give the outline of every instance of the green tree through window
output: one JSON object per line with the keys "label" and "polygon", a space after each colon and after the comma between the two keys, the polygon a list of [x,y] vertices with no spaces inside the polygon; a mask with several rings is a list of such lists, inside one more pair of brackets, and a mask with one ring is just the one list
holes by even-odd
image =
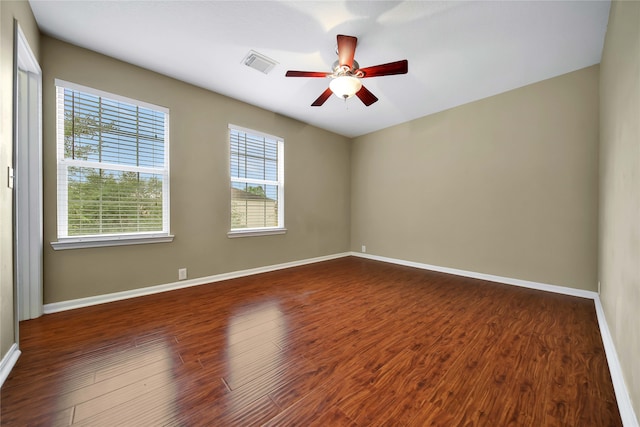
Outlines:
{"label": "green tree through window", "polygon": [[58,178],[63,190],[58,193],[59,237],[95,236],[140,233],[168,233],[168,185],[164,185],[168,177],[166,157],[168,140],[165,129],[168,113],[143,106],[110,98],[99,93],[58,86],[58,114],[64,116],[64,129],[63,138],[59,138]]}

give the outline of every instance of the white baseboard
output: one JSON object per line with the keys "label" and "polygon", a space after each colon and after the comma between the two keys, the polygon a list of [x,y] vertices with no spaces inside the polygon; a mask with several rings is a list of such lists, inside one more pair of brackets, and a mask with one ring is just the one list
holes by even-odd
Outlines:
{"label": "white baseboard", "polygon": [[438,266],[356,252],[350,252],[353,256],[386,262],[433,271],[473,278],[551,292],[591,299],[594,301],[598,321],[607,361],[621,417],[625,427],[640,427],[624,380],[622,370],[608,326],[598,293],[590,291],[522,280]]}
{"label": "white baseboard", "polygon": [[627,389],[622,370],[613,341],[599,296],[594,299],[599,326],[612,380],[620,414],[625,427],[639,427],[638,420],[634,411],[631,399]]}
{"label": "white baseboard", "polygon": [[0,388],[2,386],[12,370],[21,354],[21,352],[18,348],[17,344],[14,343],[10,348],[7,353],[0,362]]}
{"label": "white baseboard", "polygon": [[180,281],[171,283],[148,287],[113,293],[47,304],[44,305],[43,310],[44,314],[48,314],[105,303],[148,295],[221,281],[289,268],[309,264],[350,256],[350,252],[336,254],[306,259],[279,264],[243,270],[204,277]]}
{"label": "white baseboard", "polygon": [[596,292],[542,283],[510,278],[445,267],[380,256],[356,252],[351,252],[351,255],[359,257],[391,263],[433,271],[477,279],[506,284],[539,290],[592,299],[598,296]]}

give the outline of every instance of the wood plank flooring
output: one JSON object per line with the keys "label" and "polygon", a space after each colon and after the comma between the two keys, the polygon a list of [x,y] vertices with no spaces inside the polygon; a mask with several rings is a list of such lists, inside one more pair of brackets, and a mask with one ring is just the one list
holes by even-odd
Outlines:
{"label": "wood plank flooring", "polygon": [[350,257],[300,267],[43,316],[20,324],[22,355],[0,392],[0,417],[2,425],[33,426],[251,426],[372,426],[376,425],[451,426],[622,426],[599,332],[593,301]]}

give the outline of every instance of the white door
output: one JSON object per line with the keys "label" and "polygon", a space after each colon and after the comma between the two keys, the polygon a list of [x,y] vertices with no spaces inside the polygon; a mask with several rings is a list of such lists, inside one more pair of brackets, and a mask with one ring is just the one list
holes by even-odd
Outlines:
{"label": "white door", "polygon": [[15,178],[14,182],[15,200],[14,208],[15,228],[15,267],[17,320],[25,320],[39,317],[42,313],[43,302],[42,281],[42,252],[43,248],[42,219],[42,169],[41,70],[22,32],[16,22],[15,36],[16,44],[16,90],[14,154],[15,162]]}

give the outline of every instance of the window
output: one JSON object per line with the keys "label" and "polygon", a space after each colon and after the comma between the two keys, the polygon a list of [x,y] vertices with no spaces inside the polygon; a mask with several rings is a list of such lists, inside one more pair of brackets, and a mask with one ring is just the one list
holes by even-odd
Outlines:
{"label": "window", "polygon": [[168,109],[62,81],[56,79],[57,99],[57,110],[58,242],[51,243],[55,249],[79,247],[171,241],[169,234],[169,140],[168,135],[169,113]]}
{"label": "window", "polygon": [[284,141],[280,138],[229,124],[230,154],[231,201],[231,226],[230,237],[284,233],[284,195],[283,164]]}

